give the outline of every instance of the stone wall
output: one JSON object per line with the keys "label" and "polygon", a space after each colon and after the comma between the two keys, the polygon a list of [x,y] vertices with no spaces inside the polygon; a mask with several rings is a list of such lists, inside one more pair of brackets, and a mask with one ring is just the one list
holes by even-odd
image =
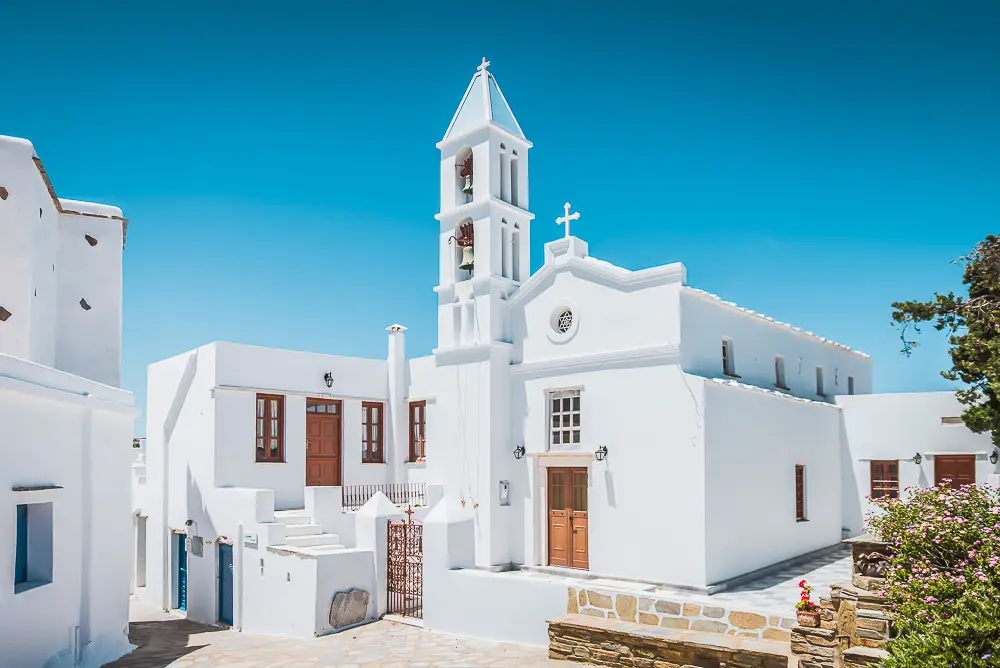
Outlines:
{"label": "stone wall", "polygon": [[794,618],[728,609],[724,607],[688,602],[674,598],[669,599],[641,591],[632,592],[609,589],[568,587],[567,613],[639,623],[644,625],[788,642],[790,638],[790,630],[797,624]]}
{"label": "stone wall", "polygon": [[878,665],[887,654],[883,648],[893,633],[892,624],[886,613],[887,606],[881,593],[887,551],[884,544],[866,535],[845,541],[853,546],[853,561],[852,584],[835,584],[830,587],[830,597],[820,599],[820,628],[794,627],[791,633],[792,654],[798,659],[800,668],[856,668],[861,666]]}
{"label": "stone wall", "polygon": [[787,668],[789,663],[788,645],[783,642],[728,636],[711,636],[706,638],[705,634],[584,615],[570,615],[549,622],[549,658],[593,664],[615,666],[633,666],[637,668],[775,668]]}

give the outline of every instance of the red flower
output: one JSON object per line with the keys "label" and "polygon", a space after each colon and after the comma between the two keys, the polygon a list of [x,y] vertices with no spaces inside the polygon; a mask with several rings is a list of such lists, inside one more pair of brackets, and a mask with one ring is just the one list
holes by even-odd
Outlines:
{"label": "red flower", "polygon": [[806,584],[806,580],[804,579],[798,583],[798,585],[800,588],[805,586]]}

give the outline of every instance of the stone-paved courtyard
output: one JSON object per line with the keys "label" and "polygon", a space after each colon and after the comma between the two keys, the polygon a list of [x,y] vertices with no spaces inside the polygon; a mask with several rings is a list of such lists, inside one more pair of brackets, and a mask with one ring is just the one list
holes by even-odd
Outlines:
{"label": "stone-paved courtyard", "polygon": [[152,609],[134,600],[131,608],[130,641],[140,647],[131,654],[110,664],[105,668],[208,668],[221,665],[227,668],[314,667],[364,668],[473,667],[484,666],[530,668],[579,666],[549,659],[545,648],[450,636],[388,621],[380,621],[337,634],[305,640],[248,634],[195,623]]}

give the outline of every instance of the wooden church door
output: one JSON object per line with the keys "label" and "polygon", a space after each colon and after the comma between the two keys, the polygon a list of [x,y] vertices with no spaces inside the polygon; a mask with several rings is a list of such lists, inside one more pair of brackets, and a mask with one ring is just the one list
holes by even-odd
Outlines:
{"label": "wooden church door", "polygon": [[587,569],[589,565],[588,512],[588,476],[586,468],[548,468],[548,565],[582,569]]}
{"label": "wooden church door", "polygon": [[341,415],[342,405],[339,400],[330,400],[308,399],[306,411],[306,486],[336,486],[341,484]]}

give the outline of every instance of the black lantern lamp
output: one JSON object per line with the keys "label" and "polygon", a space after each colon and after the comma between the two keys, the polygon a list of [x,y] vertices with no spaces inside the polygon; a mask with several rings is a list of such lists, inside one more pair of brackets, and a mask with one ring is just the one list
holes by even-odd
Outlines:
{"label": "black lantern lamp", "polygon": [[607,447],[602,445],[596,450],[595,454],[597,461],[604,461],[608,453]]}
{"label": "black lantern lamp", "polygon": [[922,460],[922,457],[919,452],[917,452],[912,459],[913,463],[920,465]]}
{"label": "black lantern lamp", "polygon": [[515,459],[519,460],[522,459],[525,454],[525,450],[524,446],[519,444],[514,450],[513,452]]}
{"label": "black lantern lamp", "polygon": [[991,464],[996,465],[998,461],[998,453],[996,448],[994,448],[989,456],[989,460]]}
{"label": "black lantern lamp", "polygon": [[326,372],[324,376],[324,380],[328,388],[332,388],[333,380],[334,380],[331,372]]}

